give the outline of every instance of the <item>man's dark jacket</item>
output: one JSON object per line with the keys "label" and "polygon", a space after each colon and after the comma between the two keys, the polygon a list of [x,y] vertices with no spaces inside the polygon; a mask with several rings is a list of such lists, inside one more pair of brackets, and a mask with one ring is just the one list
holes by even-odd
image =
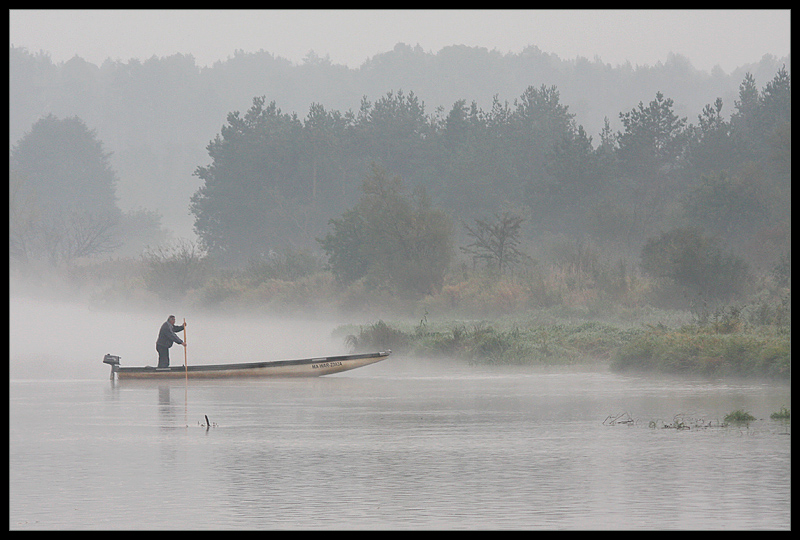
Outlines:
{"label": "man's dark jacket", "polygon": [[171,325],[169,321],[165,321],[162,325],[155,345],[169,348],[174,344],[172,343],[182,344],[183,340],[177,336],[176,332],[180,332],[184,329],[183,325],[175,326]]}

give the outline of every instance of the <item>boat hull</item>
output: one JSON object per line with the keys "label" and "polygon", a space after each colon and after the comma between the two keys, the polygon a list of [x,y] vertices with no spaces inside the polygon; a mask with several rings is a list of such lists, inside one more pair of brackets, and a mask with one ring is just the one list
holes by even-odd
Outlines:
{"label": "boat hull", "polygon": [[110,357],[117,359],[117,363],[103,361],[111,364],[113,378],[115,374],[118,380],[141,379],[179,379],[183,378],[200,379],[279,377],[318,377],[354,369],[378,362],[388,357],[391,351],[382,352],[292,360],[231,364],[172,366],[168,368],[142,367],[123,367],[118,364],[118,357]]}

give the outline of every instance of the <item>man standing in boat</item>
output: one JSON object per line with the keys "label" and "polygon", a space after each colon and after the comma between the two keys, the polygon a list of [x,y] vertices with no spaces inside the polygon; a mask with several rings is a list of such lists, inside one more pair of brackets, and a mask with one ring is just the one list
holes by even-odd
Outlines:
{"label": "man standing in boat", "polygon": [[182,345],[186,348],[186,343],[176,334],[184,329],[185,325],[175,326],[175,315],[170,315],[166,321],[161,326],[156,343],[156,349],[158,353],[158,368],[165,368],[169,367],[170,360],[169,355],[169,348],[175,343]]}

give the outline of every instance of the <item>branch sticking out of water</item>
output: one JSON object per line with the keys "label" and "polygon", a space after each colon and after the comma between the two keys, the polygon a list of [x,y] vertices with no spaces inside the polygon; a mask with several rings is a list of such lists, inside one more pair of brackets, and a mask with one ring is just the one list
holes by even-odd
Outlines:
{"label": "branch sticking out of water", "polygon": [[603,421],[603,425],[634,425],[634,420],[628,412],[624,412],[614,416],[610,415]]}
{"label": "branch sticking out of water", "polygon": [[198,422],[198,424],[202,427],[206,427],[207,431],[210,427],[217,427],[217,423],[211,423],[207,415],[204,415],[205,420],[205,424],[201,423],[203,422]]}

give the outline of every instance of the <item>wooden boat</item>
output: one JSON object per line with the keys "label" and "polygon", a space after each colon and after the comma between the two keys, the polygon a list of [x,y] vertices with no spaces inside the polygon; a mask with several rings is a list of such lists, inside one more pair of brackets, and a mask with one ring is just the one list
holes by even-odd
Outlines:
{"label": "wooden boat", "polygon": [[102,362],[111,365],[111,378],[124,379],[178,379],[186,377],[194,379],[203,378],[242,378],[265,377],[316,377],[350,370],[378,362],[388,357],[392,351],[301,359],[229,364],[181,365],[159,368],[149,366],[141,367],[121,367],[119,356],[106,354]]}

